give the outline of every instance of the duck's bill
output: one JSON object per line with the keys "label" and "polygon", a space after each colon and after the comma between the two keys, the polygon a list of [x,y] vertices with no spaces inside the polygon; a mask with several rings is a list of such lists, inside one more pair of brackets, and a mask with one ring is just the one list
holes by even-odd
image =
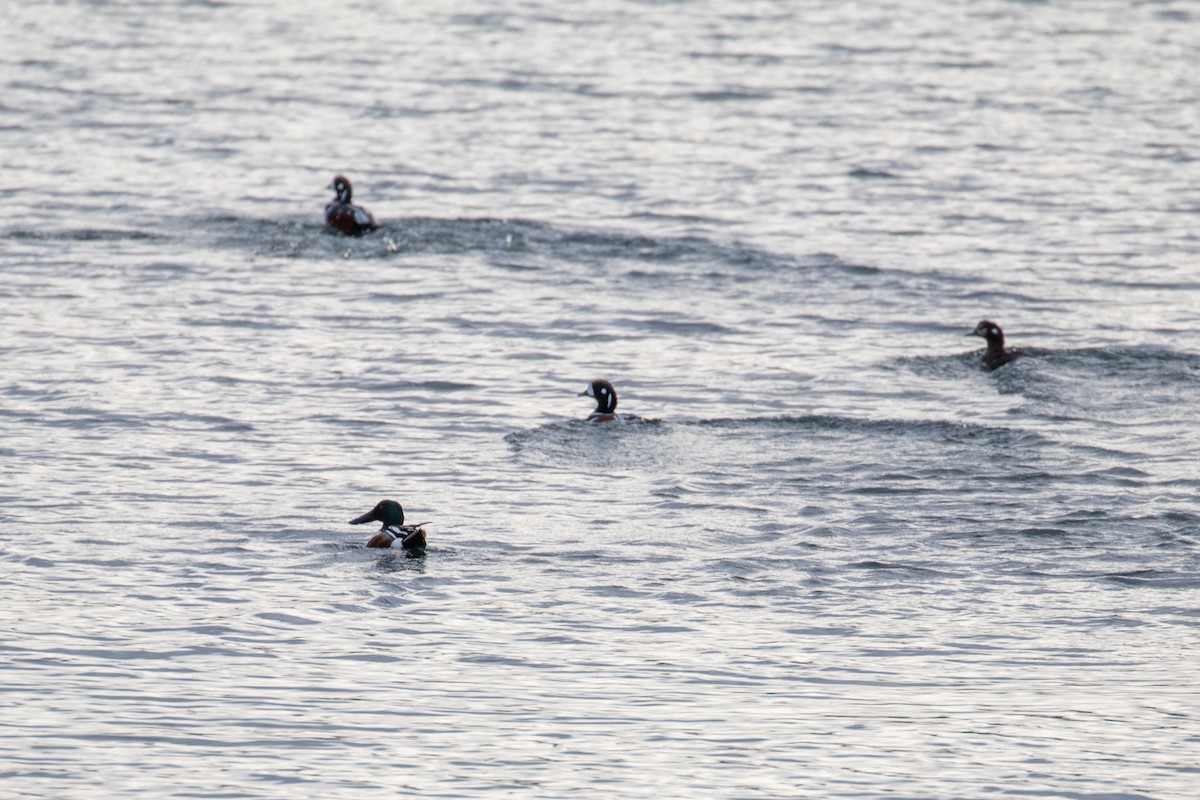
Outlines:
{"label": "duck's bill", "polygon": [[349,524],[361,524],[374,521],[373,512],[369,512],[349,521]]}

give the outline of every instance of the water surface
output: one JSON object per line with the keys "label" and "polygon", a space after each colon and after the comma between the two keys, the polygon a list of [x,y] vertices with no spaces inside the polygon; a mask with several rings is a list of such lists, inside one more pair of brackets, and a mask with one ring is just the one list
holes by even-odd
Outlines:
{"label": "water surface", "polygon": [[[9,10],[0,104],[0,357],[0,785],[11,798],[569,797],[874,798],[1192,798],[1199,731],[1194,659],[1200,615],[1196,452],[1200,451],[1200,303],[1194,11],[1185,3],[588,3],[577,7],[494,1],[330,8],[314,3],[31,3]],[[368,532],[345,523],[387,496],[430,525],[427,558],[363,549]],[[334,173],[346,173],[382,228],[361,240],[330,235],[319,216]],[[989,375],[968,332],[981,317],[997,320],[1029,356]],[[612,379],[636,425],[588,426],[582,389],[594,376]]]}

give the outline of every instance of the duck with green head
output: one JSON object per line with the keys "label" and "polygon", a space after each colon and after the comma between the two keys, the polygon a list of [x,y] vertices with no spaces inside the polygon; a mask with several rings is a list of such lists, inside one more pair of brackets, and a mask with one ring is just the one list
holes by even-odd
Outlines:
{"label": "duck with green head", "polygon": [[383,500],[376,504],[374,508],[349,522],[349,524],[361,524],[373,521],[382,522],[382,528],[367,542],[366,546],[374,548],[389,548],[397,541],[408,556],[424,556],[427,545],[426,535],[421,523],[417,525],[404,525],[404,508],[395,500]]}

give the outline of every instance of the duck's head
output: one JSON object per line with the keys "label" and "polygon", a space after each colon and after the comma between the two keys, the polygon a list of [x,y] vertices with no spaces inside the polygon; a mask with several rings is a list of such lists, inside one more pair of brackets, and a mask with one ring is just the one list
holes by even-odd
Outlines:
{"label": "duck's head", "polygon": [[393,525],[399,526],[404,524],[404,512],[402,506],[394,500],[383,500],[376,504],[374,508],[362,515],[350,521],[349,524],[362,524],[373,521],[378,521],[385,527]]}
{"label": "duck's head", "polygon": [[598,379],[592,381],[583,392],[581,392],[576,396],[588,396],[594,398],[597,403],[597,407],[593,413],[602,414],[610,414],[614,412],[617,405],[617,396],[613,386],[608,380]]}
{"label": "duck's head", "polygon": [[352,196],[352,188],[348,179],[343,176],[339,175],[334,177],[330,184],[326,188],[335,190],[338,201],[344,203],[350,203]]}
{"label": "duck's head", "polygon": [[974,330],[966,335],[971,336],[978,336],[984,338],[987,342],[990,348],[1002,348],[1004,343],[1004,336],[1000,327],[995,323],[988,320],[981,320]]}

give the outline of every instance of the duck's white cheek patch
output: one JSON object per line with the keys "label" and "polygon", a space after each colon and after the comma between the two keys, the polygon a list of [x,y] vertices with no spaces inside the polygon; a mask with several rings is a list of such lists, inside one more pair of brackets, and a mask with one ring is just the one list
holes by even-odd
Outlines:
{"label": "duck's white cheek patch", "polygon": [[989,331],[991,335],[995,335],[999,334],[999,330],[996,328],[991,328],[990,331]]}
{"label": "duck's white cheek patch", "polygon": [[589,384],[585,390],[585,394],[590,397],[595,397],[593,387]]}

